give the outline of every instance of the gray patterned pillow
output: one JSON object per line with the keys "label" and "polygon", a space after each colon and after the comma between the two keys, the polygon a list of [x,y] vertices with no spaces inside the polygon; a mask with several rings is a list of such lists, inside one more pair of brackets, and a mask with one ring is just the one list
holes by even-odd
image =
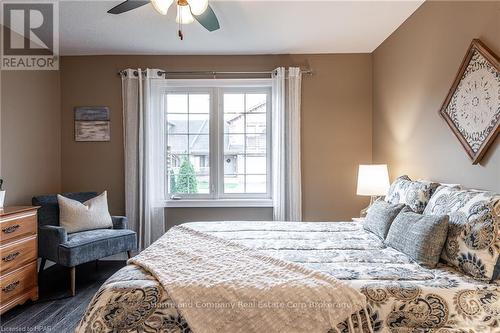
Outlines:
{"label": "gray patterned pillow", "polygon": [[369,208],[367,215],[363,224],[364,229],[373,233],[382,239],[385,239],[391,225],[393,221],[399,213],[405,206],[404,204],[391,204],[386,202],[382,200],[378,200]]}
{"label": "gray patterned pillow", "polygon": [[394,204],[402,203],[411,208],[414,212],[419,213],[423,212],[429,200],[439,184],[427,181],[412,181],[408,176],[404,175],[397,178],[391,185],[386,196],[385,201]]}
{"label": "gray patterned pillow", "polygon": [[423,215],[413,212],[407,207],[398,214],[393,222],[388,233],[384,244],[402,252],[421,265],[432,268],[436,266],[439,260],[448,232],[448,215]]}
{"label": "gray patterned pillow", "polygon": [[441,257],[449,264],[459,269],[463,272],[479,280],[490,281],[494,277],[495,265],[499,266],[500,256],[500,195],[491,192],[470,190],[462,190],[455,188],[440,186],[432,197],[423,214],[436,215],[448,214],[450,218],[450,224],[447,240]]}

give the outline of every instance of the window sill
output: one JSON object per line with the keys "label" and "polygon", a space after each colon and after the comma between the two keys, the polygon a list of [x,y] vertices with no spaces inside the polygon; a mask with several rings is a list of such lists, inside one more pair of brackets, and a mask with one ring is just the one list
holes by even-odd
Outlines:
{"label": "window sill", "polygon": [[180,200],[170,200],[166,201],[164,206],[168,208],[180,207],[196,207],[200,208],[211,207],[273,207],[273,201],[270,199],[216,199],[212,200],[208,199],[182,199]]}

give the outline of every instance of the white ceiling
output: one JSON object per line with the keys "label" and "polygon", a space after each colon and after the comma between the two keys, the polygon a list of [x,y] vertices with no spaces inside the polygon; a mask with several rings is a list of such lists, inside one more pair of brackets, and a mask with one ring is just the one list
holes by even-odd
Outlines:
{"label": "white ceiling", "polygon": [[222,29],[211,33],[207,31],[196,22],[183,28],[185,37],[184,41],[180,41],[177,36],[177,25],[175,21],[175,6],[171,7],[167,17],[156,13],[151,4],[120,15],[112,15],[105,12],[121,1],[64,1],[60,3],[60,46],[62,55],[137,54],[278,54],[301,53],[368,53],[374,50],[422,4],[424,0],[376,1],[250,1],[219,1],[209,0],[219,19]]}

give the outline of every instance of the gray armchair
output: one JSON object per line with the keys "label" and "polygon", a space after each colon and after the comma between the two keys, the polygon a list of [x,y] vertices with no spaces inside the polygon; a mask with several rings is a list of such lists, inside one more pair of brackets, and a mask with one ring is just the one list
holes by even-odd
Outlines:
{"label": "gray armchair", "polygon": [[[137,249],[137,238],[135,232],[127,229],[127,218],[119,216],[112,216],[113,228],[92,230],[72,233],[68,234],[64,228],[59,225],[59,208],[56,194],[33,197],[32,204],[41,207],[38,212],[38,229],[39,233],[38,246],[38,254],[42,259],[40,270],[42,272],[47,259],[59,264],[70,268],[71,288],[72,295],[75,295],[75,274],[76,266],[80,264],[96,260],[122,252],[127,252],[129,259],[132,251]],[[97,192],[81,192],[79,193],[63,193],[62,195],[71,199],[83,202],[97,196]]]}

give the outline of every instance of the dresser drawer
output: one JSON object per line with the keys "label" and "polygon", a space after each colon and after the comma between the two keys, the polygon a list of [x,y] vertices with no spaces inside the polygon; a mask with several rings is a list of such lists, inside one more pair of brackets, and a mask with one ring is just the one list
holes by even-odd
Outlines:
{"label": "dresser drawer", "polygon": [[22,213],[9,215],[4,217],[0,218],[0,242],[3,246],[6,242],[16,240],[23,237],[36,234],[37,230],[37,217],[36,212],[24,212]]}
{"label": "dresser drawer", "polygon": [[36,262],[33,262],[13,272],[3,276],[0,279],[0,298],[2,305],[7,303],[36,287],[37,283],[37,274],[36,270],[37,266]]}
{"label": "dresser drawer", "polygon": [[0,274],[3,275],[27,264],[37,259],[37,239],[36,235],[34,235],[14,242],[10,242],[6,245],[0,246]]}

